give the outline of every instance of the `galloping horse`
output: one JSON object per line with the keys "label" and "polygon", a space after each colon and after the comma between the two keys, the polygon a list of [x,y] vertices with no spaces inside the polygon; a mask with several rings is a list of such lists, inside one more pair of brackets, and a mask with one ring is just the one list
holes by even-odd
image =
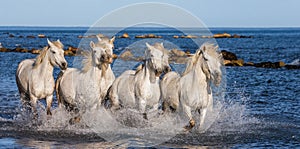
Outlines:
{"label": "galloping horse", "polygon": [[168,72],[171,70],[168,61],[168,57],[167,50],[164,48],[163,43],[156,43],[153,47],[146,42],[147,49],[145,52],[145,57],[144,64],[139,67],[136,71],[130,70],[125,71],[122,75],[117,78],[112,85],[108,93],[108,97],[111,101],[112,105],[112,109],[115,110],[122,106],[122,107],[138,109],[144,116],[146,119],[146,105],[153,109],[157,109],[160,97],[159,76],[164,72]]}
{"label": "galloping horse", "polygon": [[87,109],[94,109],[99,106],[106,95],[108,89],[114,81],[115,77],[113,73],[110,65],[113,61],[112,55],[114,46],[113,41],[114,43],[115,37],[109,39],[105,37],[101,38],[97,36],[98,43],[90,42],[90,46],[91,50],[83,52],[84,58],[82,62],[83,66],[81,69],[73,68],[69,68],[65,71],[60,73],[58,78],[56,82],[56,90],[58,102],[60,107],[63,105],[69,110],[73,110],[77,109],[83,112]]}
{"label": "galloping horse", "polygon": [[37,110],[36,108],[37,100],[46,98],[47,108],[47,115],[51,115],[51,106],[53,98],[54,85],[54,81],[53,72],[54,66],[59,66],[63,70],[67,69],[67,63],[64,56],[63,44],[59,40],[52,42],[47,39],[49,46],[44,47],[40,54],[34,59],[27,59],[22,61],[18,66],[16,74],[16,81],[20,95],[21,101],[25,104],[29,104],[31,107],[36,117],[37,115]]}
{"label": "galloping horse", "polygon": [[184,128],[189,129],[195,126],[195,122],[191,113],[192,110],[197,110],[200,114],[200,126],[202,126],[206,115],[207,109],[212,110],[213,98],[211,89],[210,82],[213,81],[215,85],[219,85],[221,81],[222,77],[222,73],[221,69],[222,63],[222,57],[217,51],[217,47],[212,44],[204,43],[196,52],[188,63],[185,70],[181,77],[178,73],[172,72],[167,73],[163,78],[161,82],[162,93],[163,109],[165,111],[169,109],[169,108],[174,111],[180,107],[183,112],[188,116],[189,120],[189,124]]}

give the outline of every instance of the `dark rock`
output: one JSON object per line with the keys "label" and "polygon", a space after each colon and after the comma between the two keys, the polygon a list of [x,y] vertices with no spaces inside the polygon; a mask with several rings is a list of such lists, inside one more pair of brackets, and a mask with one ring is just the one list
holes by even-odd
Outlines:
{"label": "dark rock", "polygon": [[27,38],[34,38],[36,37],[32,35],[28,35],[28,36],[25,37]]}
{"label": "dark rock", "polygon": [[36,49],[32,49],[31,52],[33,54],[39,54],[40,52],[40,50]]}
{"label": "dark rock", "polygon": [[172,49],[170,52],[170,56],[182,56],[180,57],[185,56],[188,55],[183,51],[176,49]]}
{"label": "dark rock", "polygon": [[124,33],[121,37],[120,35],[120,38],[129,38],[129,34],[128,33]]}
{"label": "dark rock", "polygon": [[227,33],[217,33],[219,34],[215,34],[214,33],[213,38],[231,38],[231,35]]}
{"label": "dark rock", "polygon": [[240,59],[238,60],[224,60],[223,62],[225,66],[244,66],[244,60]]}
{"label": "dark rock", "polygon": [[300,65],[285,65],[285,68],[290,69],[300,69]]}
{"label": "dark rock", "polygon": [[23,38],[25,36],[20,35],[19,38]]}
{"label": "dark rock", "polygon": [[263,62],[254,64],[255,67],[270,68],[280,68],[285,66],[284,62],[280,61],[281,62],[273,62],[275,63],[271,62]]}
{"label": "dark rock", "polygon": [[1,49],[0,47],[0,52],[11,52],[11,50],[3,47]]}
{"label": "dark rock", "polygon": [[152,34],[148,34],[144,35],[138,35],[134,37],[136,38],[160,38],[163,36],[159,36]]}
{"label": "dark rock", "polygon": [[238,60],[237,56],[235,56],[237,55],[233,53],[225,50],[222,50],[221,52],[223,56],[223,59],[226,60]]}
{"label": "dark rock", "polygon": [[64,53],[64,55],[69,56],[75,56],[75,53],[71,52],[73,51],[65,50]]}
{"label": "dark rock", "polygon": [[77,53],[78,49],[78,48],[71,46],[69,46],[67,50],[70,51],[72,51],[75,55]]}
{"label": "dark rock", "polygon": [[186,36],[182,35],[181,38],[189,38],[189,39],[193,38],[197,38],[197,36],[193,35],[188,35]]}
{"label": "dark rock", "polygon": [[10,39],[11,38],[16,37],[12,34],[9,34]]}

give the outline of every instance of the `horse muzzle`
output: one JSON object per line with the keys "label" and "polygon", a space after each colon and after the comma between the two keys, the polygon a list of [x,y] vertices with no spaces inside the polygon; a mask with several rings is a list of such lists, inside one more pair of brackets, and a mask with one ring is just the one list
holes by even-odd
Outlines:
{"label": "horse muzzle", "polygon": [[108,56],[102,55],[100,59],[100,61],[106,63],[110,64],[114,61],[113,60],[112,56]]}
{"label": "horse muzzle", "polygon": [[156,78],[157,77],[161,77],[159,76],[163,73],[162,72],[161,70],[157,70],[156,68],[155,73]]}
{"label": "horse muzzle", "polygon": [[60,66],[59,64],[60,69],[65,70],[67,69],[67,62],[62,62]]}
{"label": "horse muzzle", "polygon": [[167,73],[171,71],[171,68],[168,66],[164,68],[164,73]]}

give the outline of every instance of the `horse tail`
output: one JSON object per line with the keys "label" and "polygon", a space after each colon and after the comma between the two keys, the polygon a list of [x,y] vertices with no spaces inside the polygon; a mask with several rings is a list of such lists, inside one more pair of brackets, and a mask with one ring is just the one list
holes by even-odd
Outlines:
{"label": "horse tail", "polygon": [[61,107],[62,101],[62,100],[60,96],[60,84],[62,77],[64,73],[65,72],[61,71],[60,72],[56,80],[55,85],[56,97],[58,102],[58,106]]}

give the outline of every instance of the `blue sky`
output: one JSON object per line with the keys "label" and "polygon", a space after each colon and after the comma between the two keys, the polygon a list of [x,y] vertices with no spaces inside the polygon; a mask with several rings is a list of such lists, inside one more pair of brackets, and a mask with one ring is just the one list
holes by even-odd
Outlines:
{"label": "blue sky", "polygon": [[89,26],[95,23],[98,19],[112,11],[121,7],[135,3],[150,2],[158,2],[167,3],[178,6],[188,11],[199,18],[201,20],[209,27],[300,27],[300,0],[163,0],[159,1],[133,0],[117,0],[113,1],[103,0],[1,0],[0,17],[0,26],[11,26],[9,25],[19,26]]}

